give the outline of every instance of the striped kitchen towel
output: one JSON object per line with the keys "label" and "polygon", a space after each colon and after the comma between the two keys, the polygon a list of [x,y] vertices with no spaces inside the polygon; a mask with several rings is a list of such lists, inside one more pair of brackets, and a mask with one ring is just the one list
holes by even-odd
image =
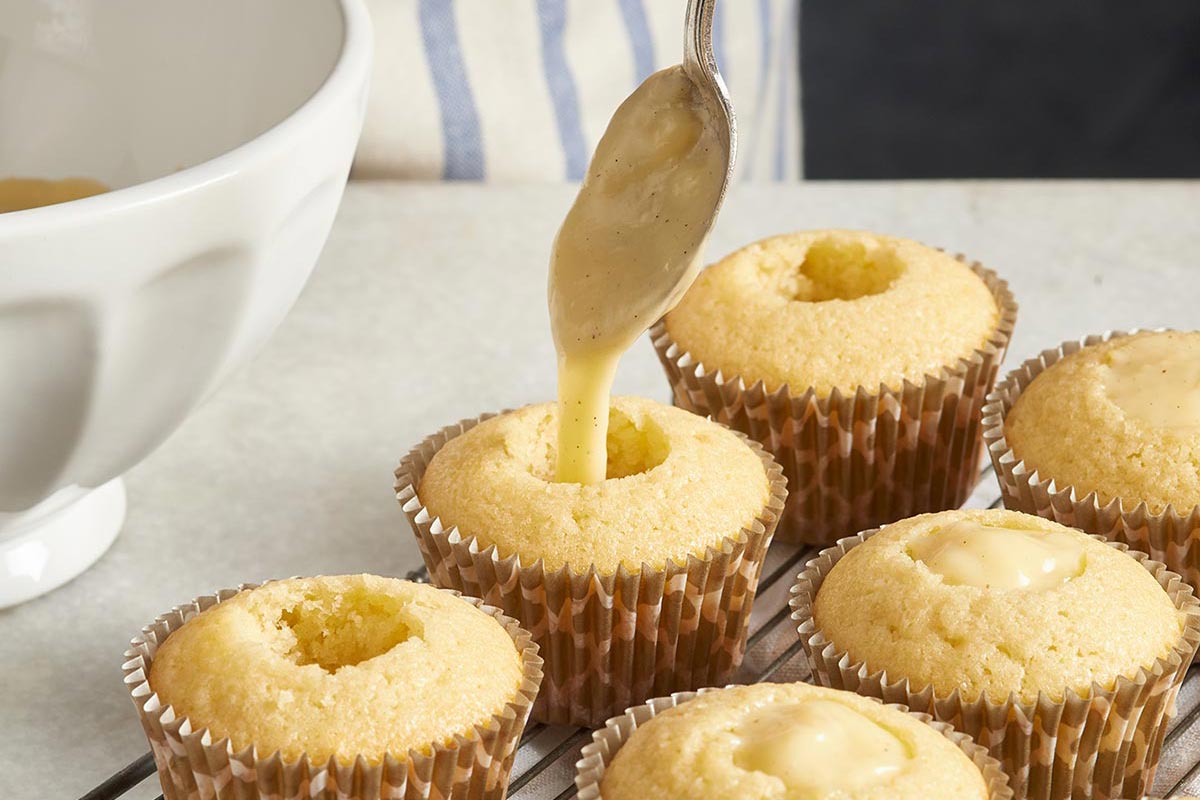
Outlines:
{"label": "striped kitchen towel", "polygon": [[[685,0],[368,0],[375,26],[376,54],[370,105],[355,165],[354,177],[504,181],[579,180],[612,112],[647,74],[681,61]],[[721,0],[716,7],[714,42],[719,65],[729,86],[739,121],[738,177],[745,180],[791,181],[801,176],[798,0]]]}

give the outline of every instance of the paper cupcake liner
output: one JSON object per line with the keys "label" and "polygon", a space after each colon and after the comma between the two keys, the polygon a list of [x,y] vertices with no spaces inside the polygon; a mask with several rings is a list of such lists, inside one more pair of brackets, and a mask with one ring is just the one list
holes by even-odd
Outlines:
{"label": "paper cupcake liner", "polygon": [[1042,372],[1065,357],[1086,347],[1139,332],[1110,332],[1062,344],[1026,361],[1006,376],[989,396],[983,410],[983,438],[994,466],[1006,507],[1039,516],[1123,543],[1165,564],[1194,586],[1200,585],[1200,506],[1179,510],[1171,506],[1154,513],[1139,498],[1116,498],[1104,501],[1095,493],[1081,494],[1074,486],[1057,483],[1052,476],[1043,476],[1017,457],[1006,440],[1004,430],[1005,419],[1024,389]]}
{"label": "paper cupcake liner", "polygon": [[851,395],[837,389],[823,398],[811,387],[795,394],[787,385],[769,393],[762,382],[710,371],[672,339],[662,319],[651,330],[651,340],[669,379],[677,406],[717,420],[763,444],[782,466],[790,488],[785,514],[776,537],[781,541],[825,545],[854,532],[921,513],[961,507],[976,484],[980,457],[980,412],[1006,352],[1017,316],[1017,305],[1006,283],[990,270],[973,261],[968,266],[985,282],[1000,310],[996,328],[981,349],[915,384],[906,380],[899,390],[880,385],[877,392],[861,386]]}
{"label": "paper cupcake liner", "polygon": [[[664,711],[691,700],[707,691],[720,691],[711,687],[695,692],[683,692],[653,699],[647,703],[627,710],[624,714],[608,720],[603,728],[593,732],[593,741],[583,748],[580,759],[576,764],[576,784],[579,800],[601,800],[600,788],[606,769],[618,751],[638,727]],[[988,800],[1011,800],[1014,796],[1008,780],[998,761],[990,756],[985,748],[978,745],[968,736],[954,730],[952,726],[935,720],[927,714],[911,711],[902,704],[889,704],[889,707],[913,716],[936,730],[963,750],[982,773],[988,792]]]}
{"label": "paper cupcake liner", "polygon": [[514,620],[474,598],[463,597],[499,621],[522,653],[523,679],[515,697],[499,714],[444,743],[431,742],[427,751],[413,749],[402,755],[388,754],[377,764],[362,756],[347,764],[334,759],[315,763],[306,755],[288,761],[278,752],[260,754],[254,744],[236,751],[228,738],[215,739],[206,728],[196,728],[191,721],[163,703],[147,682],[153,660],[161,642],[197,614],[259,584],[245,584],[201,597],[160,616],[132,641],[123,665],[124,679],[151,746],[165,800],[247,800],[254,797],[276,800],[420,800],[451,797],[466,800],[502,800],[506,793],[513,760],[542,676],[542,661],[529,633]]}
{"label": "paper cupcake liner", "polygon": [[1016,797],[1043,800],[1141,797],[1152,783],[1169,721],[1175,714],[1175,699],[1200,640],[1200,605],[1188,584],[1164,565],[1119,543],[1107,542],[1112,547],[1127,552],[1145,566],[1187,618],[1181,638],[1169,654],[1131,676],[1119,678],[1111,690],[1095,683],[1085,692],[1068,691],[1061,701],[1040,693],[1035,701],[1024,702],[1012,695],[1004,702],[965,698],[957,691],[945,696],[935,692],[932,686],[913,686],[906,680],[892,678],[877,666],[852,660],[848,653],[836,647],[814,623],[812,603],[828,572],[847,552],[878,532],[877,528],[840,541],[809,562],[793,588],[789,604],[816,681],[822,685],[851,691],[923,711],[967,734],[989,750],[1009,775]]}
{"label": "paper cupcake liner", "polygon": [[594,727],[620,711],[654,696],[726,683],[743,658],[751,609],[766,551],[782,512],[787,494],[781,469],[759,445],[745,441],[763,461],[770,485],[769,499],[755,521],[708,549],[702,558],[690,554],[684,564],[669,561],[663,570],[646,565],[634,573],[623,566],[609,575],[590,565],[581,571],[569,566],[548,570],[540,559],[525,565],[518,555],[503,554],[433,517],[416,493],[431,458],[449,441],[496,414],[489,414],[449,426],[422,441],[405,457],[397,471],[396,495],[415,533],[433,584],[483,599],[521,622],[541,648],[546,673],[532,716],[542,722]]}

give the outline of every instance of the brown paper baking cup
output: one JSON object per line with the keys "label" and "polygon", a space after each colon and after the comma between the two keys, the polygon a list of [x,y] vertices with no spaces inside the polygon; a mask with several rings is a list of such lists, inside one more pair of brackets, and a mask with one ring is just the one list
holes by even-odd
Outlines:
{"label": "brown paper baking cup", "polygon": [[583,570],[547,569],[541,560],[525,565],[518,555],[504,554],[432,516],[416,493],[430,461],[447,442],[496,414],[489,414],[446,427],[414,447],[396,470],[396,494],[417,538],[433,584],[485,599],[522,623],[532,633],[545,660],[545,677],[532,716],[543,722],[594,727],[624,709],[658,695],[726,683],[743,658],[752,605],[766,551],[788,496],[781,470],[768,453],[752,441],[745,441],[763,461],[770,484],[769,500],[754,521],[707,550],[702,558],[690,554],[684,564],[671,561],[662,570],[644,564],[637,572],[622,567],[607,575],[592,565]]}
{"label": "brown paper baking cup", "polygon": [[757,440],[777,458],[788,481],[789,497],[777,537],[781,541],[824,545],[848,534],[920,513],[957,508],[964,503],[977,482],[980,453],[980,412],[1008,346],[1019,308],[1007,284],[992,271],[973,261],[969,266],[988,286],[1000,310],[997,326],[984,345],[966,357],[915,384],[906,380],[901,389],[860,387],[850,395],[835,388],[829,396],[819,396],[812,386],[795,394],[787,385],[769,393],[762,382],[712,371],[673,341],[662,319],[651,330],[651,340],[670,381],[676,406],[714,419]]}
{"label": "brown paper baking cup", "polygon": [[[603,728],[593,732],[593,741],[583,748],[580,759],[576,764],[576,784],[579,800],[601,800],[600,788],[606,769],[620,748],[637,728],[664,711],[691,700],[706,691],[720,691],[714,688],[693,692],[683,692],[650,700],[648,703],[629,709],[623,714],[608,720]],[[911,711],[901,704],[890,704],[889,707],[907,713],[933,728],[960,747],[982,773],[988,790],[988,800],[1010,800],[1014,797],[1007,778],[998,761],[989,755],[986,749],[978,745],[968,736],[954,730],[952,726],[937,721],[928,715]]]}
{"label": "brown paper baking cup", "polygon": [[291,762],[278,753],[260,753],[254,744],[236,751],[228,738],[215,739],[206,728],[196,728],[186,716],[179,716],[170,705],[164,705],[147,681],[155,654],[166,638],[197,614],[259,584],[246,584],[193,600],[162,615],[133,640],[125,653],[124,678],[148,739],[166,800],[247,800],[254,797],[277,800],[426,800],[437,797],[470,800],[500,800],[505,796],[513,759],[542,677],[542,661],[529,633],[511,618],[473,598],[463,597],[499,621],[521,652],[524,675],[516,696],[499,714],[444,743],[431,742],[427,752],[415,749],[400,755],[389,754],[376,764],[361,755],[350,764],[331,759],[316,763],[304,755]]}
{"label": "brown paper baking cup", "polygon": [[983,438],[994,466],[1006,507],[1047,518],[1127,545],[1165,564],[1194,586],[1200,585],[1200,505],[1180,510],[1170,506],[1154,513],[1138,498],[1103,499],[1094,492],[1082,494],[1073,486],[1056,482],[1052,476],[1041,474],[1016,456],[1005,437],[1004,426],[1006,417],[1025,388],[1042,372],[1065,357],[1086,347],[1139,332],[1110,332],[1062,344],[1026,361],[1007,375],[989,396],[983,410]]}
{"label": "brown paper baking cup", "polygon": [[1164,565],[1118,543],[1107,543],[1137,559],[1155,578],[1186,617],[1182,637],[1169,654],[1108,688],[1095,683],[1085,692],[1068,691],[1061,701],[1040,693],[1035,701],[1023,702],[1013,695],[999,704],[980,698],[936,694],[932,686],[912,686],[907,680],[891,677],[877,666],[856,661],[832,643],[816,625],[812,613],[813,601],[829,571],[846,553],[877,532],[878,528],[839,541],[808,563],[793,589],[789,604],[816,681],[821,685],[852,691],[924,712],[970,736],[990,751],[1008,773],[1017,799],[1046,800],[1141,797],[1152,783],[1169,720],[1175,716],[1175,699],[1200,640],[1200,606],[1189,585]]}

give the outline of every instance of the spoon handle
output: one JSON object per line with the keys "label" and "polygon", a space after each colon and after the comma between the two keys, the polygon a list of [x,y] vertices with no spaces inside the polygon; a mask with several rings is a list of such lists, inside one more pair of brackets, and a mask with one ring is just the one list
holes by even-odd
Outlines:
{"label": "spoon handle", "polygon": [[693,75],[694,80],[699,79],[709,82],[713,82],[720,77],[714,53],[712,32],[715,7],[715,0],[689,0],[686,11],[684,53],[684,65]]}

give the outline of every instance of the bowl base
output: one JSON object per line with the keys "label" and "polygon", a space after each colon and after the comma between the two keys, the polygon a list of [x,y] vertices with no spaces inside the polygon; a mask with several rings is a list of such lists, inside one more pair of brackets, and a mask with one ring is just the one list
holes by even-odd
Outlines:
{"label": "bowl base", "polygon": [[84,571],[103,555],[115,539],[125,519],[126,497],[123,481],[119,477],[93,490],[74,487],[62,490],[29,511],[18,514],[0,514],[0,609],[16,605],[46,593],[64,584]]}

